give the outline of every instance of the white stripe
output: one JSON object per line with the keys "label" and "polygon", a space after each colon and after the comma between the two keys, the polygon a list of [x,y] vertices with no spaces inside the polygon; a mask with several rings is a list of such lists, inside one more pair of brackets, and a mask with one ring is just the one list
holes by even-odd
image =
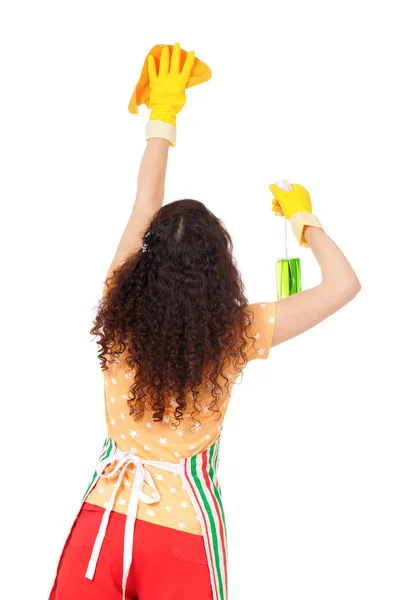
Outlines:
{"label": "white stripe", "polygon": [[[213,534],[209,516],[208,516],[204,501],[201,499],[201,502],[205,516],[209,533],[209,545],[212,557],[212,562],[214,569],[214,584],[213,592],[215,598],[220,598],[220,586],[218,578],[217,563],[217,559],[214,550],[214,545]],[[209,496],[209,491],[205,480],[203,476],[203,454],[196,456],[196,474],[202,485],[203,490],[207,500],[210,505],[210,509],[213,517],[216,523],[213,501]],[[216,524],[216,532],[217,544],[219,547],[219,541],[218,528]],[[207,457],[209,459],[209,449],[206,449]],[[198,489],[198,496],[201,497]]]}
{"label": "white stripe", "polygon": [[[222,560],[221,561],[223,555],[221,543],[220,528],[218,524],[218,518],[214,506],[214,502],[206,483],[203,473],[203,455],[197,456],[197,470],[198,476],[202,484],[203,489],[210,508],[213,519],[215,523],[216,533],[216,539],[214,542],[212,528],[208,514],[203,503],[203,508],[205,512],[208,525],[210,539],[209,541],[213,557],[215,582],[217,587],[217,597],[221,598],[217,566],[217,559],[215,553],[214,547],[216,543],[218,548],[219,560],[221,568],[221,576],[222,584],[225,588]],[[209,460],[210,454],[208,448],[207,453],[207,466],[209,469]]]}
{"label": "white stripe", "polygon": [[[191,501],[199,518],[204,541],[205,547],[213,594],[215,599],[217,596],[217,585],[215,579],[214,581],[215,572],[213,574],[213,565],[215,571],[214,559],[210,542],[211,533],[207,534],[205,519],[207,520],[205,506],[199,504],[191,487],[184,473],[182,478],[184,486],[187,491]],[[200,502],[200,494],[198,488],[197,488],[191,472],[189,458],[188,461],[187,470],[189,474],[189,481],[191,481],[192,485],[195,489]],[[207,523],[208,529],[211,526]],[[202,509],[201,511],[200,505]]]}

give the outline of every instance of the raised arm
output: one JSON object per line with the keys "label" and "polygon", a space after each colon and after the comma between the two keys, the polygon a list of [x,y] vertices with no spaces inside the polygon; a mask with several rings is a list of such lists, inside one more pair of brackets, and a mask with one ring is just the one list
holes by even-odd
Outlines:
{"label": "raised arm", "polygon": [[312,251],[321,269],[322,283],[312,288],[282,299],[276,302],[275,330],[271,346],[275,346],[292,338],[310,329],[336,312],[352,300],[361,289],[360,283],[353,269],[344,255],[338,247],[323,230],[318,221],[318,227],[304,224],[311,222],[316,223],[317,219],[312,213],[312,207],[308,193],[302,186],[294,186],[294,192],[281,192],[275,186],[271,186],[273,192],[277,198],[274,202],[274,210],[276,214],[286,215],[290,220],[299,242],[303,246],[308,246]]}
{"label": "raised arm", "polygon": [[153,216],[162,205],[164,198],[165,182],[169,147],[175,145],[176,135],[176,116],[182,109],[186,101],[185,91],[193,66],[195,57],[193,51],[188,54],[183,65],[181,66],[180,44],[175,44],[171,57],[167,46],[163,48],[158,69],[152,56],[148,58],[148,68],[150,87],[150,96],[149,100],[151,111],[150,119],[146,129],[147,145],[142,159],[138,177],[137,192],[132,211],[109,269],[108,273],[130,255],[138,250],[142,245],[142,238]]}
{"label": "raised arm", "polygon": [[109,270],[110,271],[142,246],[142,238],[152,217],[162,205],[164,198],[164,193],[169,145],[169,141],[161,138],[153,138],[148,140],[141,162],[138,178],[136,198],[132,210]]}
{"label": "raised arm", "polygon": [[338,247],[323,230],[315,227],[305,227],[304,233],[305,238],[313,253],[321,269],[322,277],[322,283],[312,288],[282,299],[276,302],[276,308],[275,329],[272,346],[275,346],[308,330],[324,320],[352,301],[361,288],[360,283],[353,269],[344,255]]}

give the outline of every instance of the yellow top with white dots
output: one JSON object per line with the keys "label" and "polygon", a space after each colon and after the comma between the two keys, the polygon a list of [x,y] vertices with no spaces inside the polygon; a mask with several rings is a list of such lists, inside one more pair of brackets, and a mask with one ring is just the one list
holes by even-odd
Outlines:
{"label": "yellow top with white dots", "polygon": [[[140,420],[135,420],[129,413],[127,402],[133,375],[121,355],[119,362],[110,363],[108,370],[103,371],[106,418],[108,434],[122,452],[130,451],[144,460],[179,462],[181,458],[187,458],[204,451],[216,441],[220,434],[230,398],[230,394],[219,402],[220,417],[206,407],[212,398],[208,389],[205,387],[198,398],[203,411],[197,415],[198,423],[193,422],[189,413],[184,414],[184,418],[178,427],[171,427],[175,401],[170,399],[162,422],[153,422],[152,413],[149,409]],[[160,501],[149,505],[140,501],[136,518],[198,535],[202,534],[198,518],[178,475],[147,466],[161,497]],[[249,361],[257,358],[266,359],[269,354],[275,326],[275,302],[250,304],[248,308],[253,312],[249,334],[255,340],[249,339],[246,352]],[[113,479],[100,478],[96,485],[85,501],[105,508],[116,483]],[[114,510],[126,515],[135,470],[132,464],[126,471],[123,482],[115,499]],[[233,384],[239,376],[239,372],[225,373]],[[149,495],[154,491],[144,483],[143,492]]]}

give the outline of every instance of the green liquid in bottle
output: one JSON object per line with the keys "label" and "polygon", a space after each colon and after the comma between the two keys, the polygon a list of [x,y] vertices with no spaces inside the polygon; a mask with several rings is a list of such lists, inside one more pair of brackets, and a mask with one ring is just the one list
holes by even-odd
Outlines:
{"label": "green liquid in bottle", "polygon": [[277,274],[277,287],[278,299],[281,299],[285,297],[290,296],[301,291],[301,271],[300,258],[291,258],[287,259],[281,259],[276,262]]}

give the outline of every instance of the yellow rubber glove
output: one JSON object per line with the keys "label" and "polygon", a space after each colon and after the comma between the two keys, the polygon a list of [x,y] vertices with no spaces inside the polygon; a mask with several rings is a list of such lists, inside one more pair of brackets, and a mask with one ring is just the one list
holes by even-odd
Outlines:
{"label": "yellow rubber glove", "polygon": [[303,186],[296,184],[292,184],[293,191],[284,191],[272,183],[269,187],[274,196],[272,203],[272,210],[276,216],[285,216],[290,222],[294,233],[300,245],[304,247],[309,247],[303,235],[305,226],[313,226],[323,229],[323,228],[318,218],[312,214],[312,204],[309,193]]}
{"label": "yellow rubber glove", "polygon": [[[156,44],[147,55],[144,62],[139,79],[135,87],[129,102],[128,109],[131,114],[138,114],[138,107],[144,105],[150,108],[149,95],[150,97],[150,88],[148,66],[148,57],[152,54],[155,59],[156,66],[160,63],[161,52],[165,44]],[[212,72],[209,66],[201,60],[195,56],[194,64],[187,85],[187,89],[204,83],[210,80],[212,76]],[[184,63],[189,53],[182,49],[180,51],[180,60]],[[173,49],[173,46],[168,45],[171,53]]]}
{"label": "yellow rubber glove", "polygon": [[272,210],[275,212],[276,216],[285,216],[289,221],[293,214],[299,211],[312,213],[312,205],[309,193],[303,186],[296,184],[292,184],[293,190],[291,191],[284,191],[272,183],[269,188],[275,197],[272,202]]}
{"label": "yellow rubber glove", "polygon": [[195,56],[193,50],[189,53],[181,69],[180,46],[178,43],[174,45],[170,63],[169,49],[167,46],[162,49],[159,68],[159,72],[157,74],[155,59],[151,54],[148,58],[148,66],[150,86],[150,99],[149,99],[151,111],[150,120],[162,121],[176,127],[176,116],[182,109],[186,102],[186,88],[194,64]]}

